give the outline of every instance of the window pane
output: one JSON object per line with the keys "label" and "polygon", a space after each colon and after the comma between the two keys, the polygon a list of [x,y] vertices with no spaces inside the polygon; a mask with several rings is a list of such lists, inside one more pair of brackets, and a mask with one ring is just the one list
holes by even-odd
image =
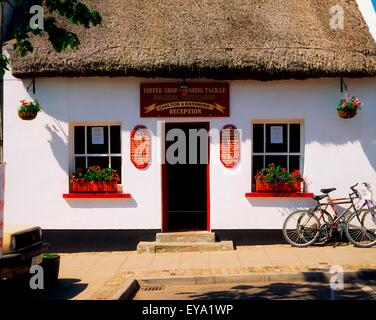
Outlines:
{"label": "window pane", "polygon": [[121,157],[111,157],[111,166],[115,171],[116,169],[120,177],[120,184],[121,182]]}
{"label": "window pane", "polygon": [[252,159],[252,190],[255,190],[255,176],[260,170],[264,168],[264,163],[263,165],[264,160],[264,156],[253,156]]}
{"label": "window pane", "polygon": [[287,152],[287,124],[266,124],[266,152]]}
{"label": "window pane", "polygon": [[84,169],[86,168],[86,164],[85,157],[75,157],[75,170],[80,169]]}
{"label": "window pane", "polygon": [[[106,126],[90,126],[88,127],[87,128],[87,153],[90,154],[100,154],[109,153],[108,138],[108,127]],[[94,136],[92,135],[94,132]]]}
{"label": "window pane", "polygon": [[85,154],[85,127],[83,126],[75,126],[74,129],[74,150],[75,154]]}
{"label": "window pane", "polygon": [[300,170],[300,156],[290,156],[289,159],[289,171],[292,172],[296,170]]}
{"label": "window pane", "polygon": [[265,166],[267,166],[272,163],[273,163],[277,166],[279,165],[283,167],[283,168],[287,168],[287,156],[266,156],[265,159]]}
{"label": "window pane", "polygon": [[264,125],[262,124],[254,124],[253,127],[253,152],[256,153],[263,153],[264,151]]}
{"label": "window pane", "polygon": [[108,168],[109,166],[109,157],[88,157],[88,166],[100,166],[100,168]]}
{"label": "window pane", "polygon": [[113,153],[121,153],[121,133],[120,126],[111,126],[110,129],[110,152]]}
{"label": "window pane", "polygon": [[294,152],[299,153],[300,151],[300,124],[290,124],[290,152]]}

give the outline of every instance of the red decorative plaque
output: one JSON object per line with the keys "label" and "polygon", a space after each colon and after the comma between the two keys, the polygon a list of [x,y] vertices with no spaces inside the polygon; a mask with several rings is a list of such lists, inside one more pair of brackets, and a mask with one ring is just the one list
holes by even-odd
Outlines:
{"label": "red decorative plaque", "polygon": [[140,117],[229,117],[229,84],[220,82],[218,83],[188,83],[184,85],[180,83],[161,83],[141,84],[140,89]]}
{"label": "red decorative plaque", "polygon": [[233,125],[227,125],[222,128],[220,135],[220,159],[223,165],[227,168],[231,168],[235,167],[240,160],[240,133],[238,129]]}
{"label": "red decorative plaque", "polygon": [[139,125],[134,128],[131,133],[131,148],[130,152],[131,156],[131,160],[136,168],[141,169],[145,168],[149,165],[151,158],[151,135],[148,129],[144,126]]}

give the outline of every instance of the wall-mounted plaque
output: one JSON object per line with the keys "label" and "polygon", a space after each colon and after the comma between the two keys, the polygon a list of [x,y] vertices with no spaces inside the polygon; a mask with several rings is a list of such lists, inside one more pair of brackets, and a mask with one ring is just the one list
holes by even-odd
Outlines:
{"label": "wall-mounted plaque", "polygon": [[139,125],[132,130],[130,140],[131,138],[130,144],[131,148],[130,153],[131,157],[131,161],[137,169],[141,169],[145,168],[149,165],[151,158],[151,135],[148,129],[144,126]]}
{"label": "wall-mounted plaque", "polygon": [[238,129],[233,125],[227,125],[222,128],[220,135],[220,159],[223,165],[227,168],[232,168],[236,166],[240,160],[240,133]]}
{"label": "wall-mounted plaque", "polygon": [[227,117],[230,115],[229,96],[229,84],[220,82],[218,83],[188,83],[182,87],[181,83],[157,83],[141,84],[140,89],[140,117]]}

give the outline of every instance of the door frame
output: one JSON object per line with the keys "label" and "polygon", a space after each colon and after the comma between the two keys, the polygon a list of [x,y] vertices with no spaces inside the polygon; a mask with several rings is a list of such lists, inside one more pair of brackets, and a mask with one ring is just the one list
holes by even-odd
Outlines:
{"label": "door frame", "polygon": [[163,122],[161,130],[162,136],[161,142],[162,155],[161,173],[162,187],[162,232],[169,232],[168,227],[168,188],[167,183],[168,165],[166,164],[165,153],[166,152],[165,147],[166,125],[170,125],[177,124],[175,125],[184,124],[188,125],[191,124],[203,124],[208,133],[207,149],[208,155],[208,162],[206,166],[206,202],[206,208],[207,212],[206,216],[206,231],[210,231],[210,133],[210,121],[184,122],[179,122]]}

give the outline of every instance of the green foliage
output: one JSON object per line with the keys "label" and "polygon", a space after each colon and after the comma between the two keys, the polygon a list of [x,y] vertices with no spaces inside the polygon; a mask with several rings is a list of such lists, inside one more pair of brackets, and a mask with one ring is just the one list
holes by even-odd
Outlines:
{"label": "green foliage", "polygon": [[2,55],[0,55],[0,77],[3,77],[5,73],[5,70],[10,70],[7,67],[7,65],[9,62],[8,58],[6,56]]}
{"label": "green foliage", "polygon": [[37,99],[35,102],[29,102],[25,100],[20,100],[21,104],[18,110],[18,112],[28,112],[37,113],[41,111],[40,104]]}
{"label": "green foliage", "polygon": [[77,49],[80,43],[79,39],[76,34],[73,33],[57,26],[55,18],[50,17],[45,20],[45,30],[50,37],[48,38],[52,45],[55,51],[60,52],[67,49]]}
{"label": "green foliage", "polygon": [[[30,29],[29,22],[32,16],[29,12],[30,7],[34,1],[24,0],[17,0],[16,5],[20,11],[19,18],[22,23],[14,32],[14,37],[16,41],[16,47],[21,57],[25,56],[28,53],[33,51],[33,46],[29,38],[29,33],[39,36],[45,33],[48,35],[48,39],[52,45],[55,51],[60,52],[67,49],[78,49],[80,42],[78,36],[74,33],[60,27],[56,23],[56,19],[50,15],[56,13],[66,19],[72,24],[82,26],[86,28],[99,25],[102,21],[102,17],[98,11],[88,8],[85,4],[78,0],[47,0],[43,1],[50,16],[44,16],[44,29]],[[4,60],[0,59],[0,77],[5,73]]]}
{"label": "green foliage", "polygon": [[72,24],[85,26],[85,28],[89,28],[91,23],[94,27],[95,26],[101,23],[102,18],[98,12],[94,10],[90,10],[86,5],[81,2],[77,0],[67,0],[63,1],[59,0],[46,0],[46,6],[51,13],[56,12],[60,15],[68,19]]}
{"label": "green foliage", "polygon": [[274,163],[268,165],[268,167],[261,170],[256,174],[256,180],[260,180],[268,182],[283,182],[294,183],[298,181],[302,181],[303,179],[301,175],[299,170],[296,170],[291,173],[285,168],[281,167],[282,166],[277,166],[276,167]]}
{"label": "green foliage", "polygon": [[92,166],[86,169],[78,169],[74,172],[72,173],[70,178],[70,182],[76,182],[80,183],[94,181],[98,181],[117,182],[121,179],[120,178],[116,170],[115,170],[111,168],[106,168],[102,169],[98,166]]}
{"label": "green foliage", "polygon": [[58,256],[59,255],[52,253],[48,252],[44,252],[46,253],[43,253],[43,259],[52,259]]}
{"label": "green foliage", "polygon": [[364,105],[365,104],[356,97],[351,95],[343,98],[339,101],[337,108],[338,111],[347,111],[345,112],[352,111],[356,111],[362,109],[362,108]]}

